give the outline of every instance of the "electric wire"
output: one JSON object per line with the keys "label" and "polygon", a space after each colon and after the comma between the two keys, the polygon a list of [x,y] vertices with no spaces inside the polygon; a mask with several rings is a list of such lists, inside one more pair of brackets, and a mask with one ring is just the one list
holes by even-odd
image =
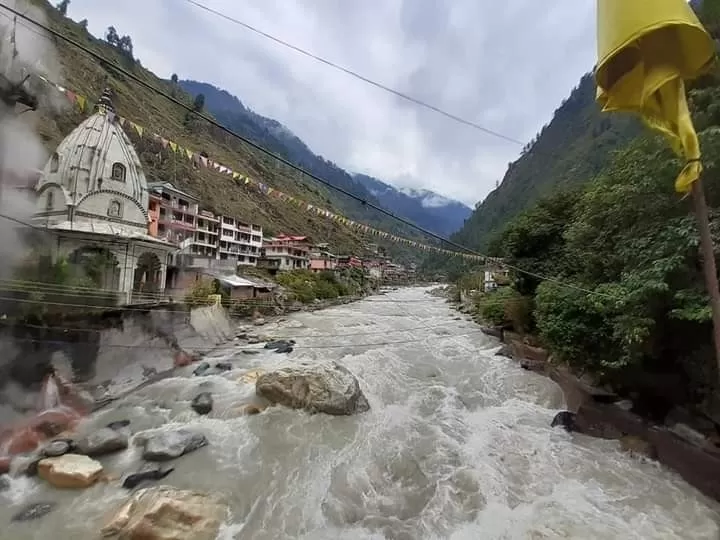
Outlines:
{"label": "electric wire", "polygon": [[483,126],[442,109],[438,107],[362,75],[355,71],[310,52],[238,19],[194,0],[184,0],[188,3],[198,8],[255,33],[280,45],[344,73],[361,81],[421,107],[428,109],[454,121],[473,128],[484,133],[509,142],[522,146],[524,142]]}
{"label": "electric wire", "polygon": [[[417,231],[425,235],[455,248],[461,253],[465,252],[482,258],[514,271],[540,280],[554,283],[560,286],[590,295],[612,299],[611,295],[592,290],[575,284],[527,270],[487,255],[442,236],[416,224],[354,194],[310,172],[226,127],[221,124],[214,119],[198,111],[169,94],[155,87],[121,66],[60,32],[0,2],[0,7],[12,13],[16,16],[40,28],[46,32],[64,41],[104,64],[109,65],[116,71],[140,85],[200,118],[227,134],[245,143],[259,151],[298,172],[324,185]],[[0,217],[6,217],[0,213]]]}

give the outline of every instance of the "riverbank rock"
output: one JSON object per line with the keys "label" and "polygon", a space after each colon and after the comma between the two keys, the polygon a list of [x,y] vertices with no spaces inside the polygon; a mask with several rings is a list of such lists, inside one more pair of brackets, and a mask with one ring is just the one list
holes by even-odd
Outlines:
{"label": "riverbank rock", "polygon": [[158,486],[137,491],[132,498],[119,509],[101,532],[104,537],[132,540],[215,540],[218,536],[221,524],[227,515],[227,508],[218,497],[202,493],[175,489],[165,486]]}
{"label": "riverbank rock", "polygon": [[103,468],[100,463],[86,456],[73,454],[67,454],[60,457],[43,459],[38,464],[38,474],[41,478],[57,488],[72,489],[86,488],[91,486],[97,482],[103,473]]}
{"label": "riverbank rock", "polygon": [[327,362],[315,364],[305,363],[286,367],[259,375],[256,384],[256,394],[274,403],[298,409],[335,415],[348,415],[366,412],[370,406],[355,377],[347,368],[335,362]]}
{"label": "riverbank rock", "polygon": [[76,444],[78,453],[93,457],[105,455],[124,450],[128,447],[129,439],[129,434],[123,429],[113,429],[109,427],[104,427],[78,440]]}
{"label": "riverbank rock", "polygon": [[555,427],[559,426],[563,427],[566,431],[573,431],[576,429],[575,420],[575,413],[567,411],[562,411],[557,413],[551,422],[551,427]]}
{"label": "riverbank rock", "polygon": [[139,445],[143,447],[143,459],[150,461],[165,461],[174,459],[191,452],[200,449],[208,444],[207,438],[203,434],[186,429],[177,429],[179,430],[157,432],[150,434],[142,434],[137,436],[136,440]]}
{"label": "riverbank rock", "polygon": [[192,409],[199,415],[205,415],[209,414],[212,410],[213,406],[213,400],[212,395],[208,392],[203,392],[199,394],[192,400],[191,405]]}
{"label": "riverbank rock", "polygon": [[622,450],[635,457],[645,457],[653,460],[657,459],[657,451],[651,443],[637,436],[627,435],[620,438],[620,445]]}

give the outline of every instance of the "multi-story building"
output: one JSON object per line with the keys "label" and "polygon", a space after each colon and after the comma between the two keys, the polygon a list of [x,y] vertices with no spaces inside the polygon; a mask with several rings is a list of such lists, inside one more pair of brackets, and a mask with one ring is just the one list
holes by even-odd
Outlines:
{"label": "multi-story building", "polygon": [[188,239],[194,239],[197,226],[198,199],[176,188],[170,182],[150,182],[148,186],[149,194],[149,202],[148,211],[150,218],[149,230],[159,238],[178,244]]}
{"label": "multi-story building", "polygon": [[190,253],[194,255],[216,259],[218,258],[219,234],[219,229],[220,217],[207,210],[200,210],[197,216],[197,224],[193,243],[190,248]]}
{"label": "multi-story building", "polygon": [[219,223],[218,248],[218,258],[222,260],[231,259],[236,259],[238,264],[242,266],[256,266],[263,246],[262,229],[260,226],[244,222],[238,219],[227,216],[221,216]]}
{"label": "multi-story building", "polygon": [[262,252],[263,255],[262,266],[272,271],[282,271],[298,269],[305,269],[309,268],[310,260],[310,243],[308,238],[304,236],[289,236],[282,234],[280,236],[265,239],[263,243]]}
{"label": "multi-story building", "polygon": [[314,272],[331,271],[336,269],[338,257],[329,251],[329,245],[326,243],[322,243],[314,246],[310,249],[309,258],[309,269]]}

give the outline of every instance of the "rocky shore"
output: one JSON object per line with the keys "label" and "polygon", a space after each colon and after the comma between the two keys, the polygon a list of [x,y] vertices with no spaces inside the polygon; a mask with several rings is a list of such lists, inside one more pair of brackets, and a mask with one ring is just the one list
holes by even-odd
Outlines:
{"label": "rocky shore", "polygon": [[[370,406],[355,375],[338,362],[293,360],[293,339],[275,339],[260,332],[272,332],[270,321],[256,316],[253,320],[232,323],[232,334],[221,346],[223,356],[190,354],[176,356],[174,366],[163,372],[154,374],[140,387],[123,392],[104,404],[117,419],[103,425],[97,402],[93,402],[90,392],[65,380],[60,374],[50,371],[46,376],[35,413],[7,426],[0,433],[0,490],[9,488],[14,479],[24,477],[56,490],[79,491],[104,483],[130,492],[116,509],[110,509],[106,520],[96,526],[101,537],[150,540],[183,539],[211,540],[216,538],[229,513],[228,505],[219,495],[175,488],[155,483],[172,477],[176,460],[188,454],[204,451],[213,444],[212,435],[190,425],[180,426],[172,422],[149,428],[134,416],[123,417],[123,400],[167,378],[185,378],[194,395],[190,400],[176,399],[174,404],[188,409],[182,416],[189,419],[204,417],[228,419],[261,415],[269,408],[300,409],[311,414],[352,415],[368,411]],[[49,495],[46,500],[37,500],[14,513],[12,520],[18,527],[23,522],[39,519],[56,510],[57,503]],[[245,399],[229,402],[217,384],[253,388]],[[283,359],[267,369],[258,369],[251,360],[258,355],[275,355]],[[86,407],[77,406],[81,396]],[[127,459],[116,459],[126,453]]]}
{"label": "rocky shore", "polygon": [[[647,407],[598,384],[589,375],[578,375],[553,360],[551,352],[539,347],[529,338],[503,328],[483,326],[482,330],[487,335],[497,339],[501,347],[497,354],[517,361],[520,368],[548,377],[559,385],[565,397],[566,409],[547,421],[554,426],[560,426],[571,432],[575,432],[594,437],[619,441],[622,449],[642,458],[654,460],[676,472],[706,496],[720,502],[720,426],[712,419],[680,406],[674,407],[660,419],[651,419],[647,413]],[[459,303],[452,303],[459,312],[470,314],[469,308]],[[437,289],[431,293],[436,296],[446,297],[445,289]],[[483,322],[473,318],[481,327]]]}

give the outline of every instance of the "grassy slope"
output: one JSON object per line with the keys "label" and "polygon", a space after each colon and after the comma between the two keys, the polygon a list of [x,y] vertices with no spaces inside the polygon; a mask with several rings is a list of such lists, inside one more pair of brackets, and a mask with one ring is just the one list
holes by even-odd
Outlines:
{"label": "grassy slope", "polygon": [[[103,66],[87,54],[61,40],[54,40],[62,68],[62,85],[95,100],[106,86],[111,86],[116,95],[115,104],[119,114],[193,151],[205,151],[210,158],[298,198],[328,209],[349,206],[338,198],[344,197],[289,169],[201,120],[185,126],[186,111],[166,99],[128,79],[109,66]],[[277,199],[237,186],[230,177],[205,169],[195,169],[185,158],[162,151],[159,144],[146,138],[140,140],[131,133],[149,181],[171,181],[177,186],[200,197],[204,206],[216,212],[242,217],[260,224],[272,235],[280,232],[309,234],[314,240],[330,242],[338,252],[349,251],[359,252],[359,247],[368,242],[377,242],[377,238],[360,233]],[[112,63],[120,65],[151,85],[168,93],[172,91],[170,84],[142,67],[138,62],[131,62],[110,45],[93,37],[74,21],[61,16],[44,0],[31,1],[46,10],[49,23],[53,28],[98,53]],[[59,115],[42,111],[38,131],[49,149],[54,148],[83,118],[82,114],[68,109]],[[351,218],[403,235],[412,236],[411,232],[397,227],[387,219],[356,203]],[[190,96],[178,89],[175,96],[191,104]]]}

